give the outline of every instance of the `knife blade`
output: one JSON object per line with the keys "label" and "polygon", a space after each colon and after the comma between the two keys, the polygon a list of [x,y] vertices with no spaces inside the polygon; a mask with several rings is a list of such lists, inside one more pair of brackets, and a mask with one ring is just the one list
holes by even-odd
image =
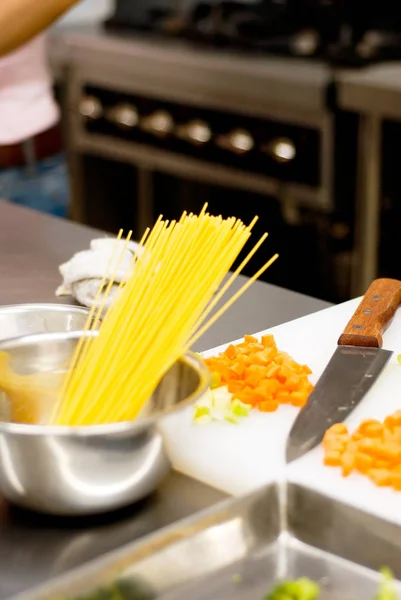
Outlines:
{"label": "knife blade", "polygon": [[290,462],[302,456],[321,442],[326,431],[332,425],[343,421],[355,408],[380,375],[393,353],[392,351],[382,349],[382,335],[389,325],[401,301],[401,281],[390,279],[376,279],[370,286],[358,307],[339,338],[337,348],[307,401],[306,405],[302,408],[295,421],[288,436],[286,448],[286,462]]}

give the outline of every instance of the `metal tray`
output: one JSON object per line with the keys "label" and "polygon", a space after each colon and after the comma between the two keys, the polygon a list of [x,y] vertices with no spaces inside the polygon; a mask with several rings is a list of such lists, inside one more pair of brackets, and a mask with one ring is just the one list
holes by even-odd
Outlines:
{"label": "metal tray", "polygon": [[224,600],[263,600],[276,579],[307,576],[319,582],[322,589],[321,598],[327,600],[374,600],[379,579],[377,570],[382,566],[389,566],[398,578],[401,574],[401,528],[297,485],[274,483],[242,499],[230,499],[215,507],[146,538],[141,542],[132,544],[30,594],[19,596],[19,600],[50,600],[68,598],[99,600],[149,600],[156,597],[164,600],[197,599]]}
{"label": "metal tray", "polygon": [[0,498],[0,600],[6,600],[19,594],[31,591],[51,580],[57,578],[117,549],[139,540],[199,512],[216,505],[229,497],[221,492],[187,476],[171,471],[155,492],[142,501],[116,512],[88,517],[65,518],[38,514],[15,507]]}

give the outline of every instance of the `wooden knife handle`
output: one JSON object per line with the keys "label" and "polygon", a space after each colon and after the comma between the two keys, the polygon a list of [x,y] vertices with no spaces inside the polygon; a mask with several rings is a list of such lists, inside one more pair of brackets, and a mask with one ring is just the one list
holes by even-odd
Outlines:
{"label": "wooden knife handle", "polygon": [[382,335],[389,325],[397,309],[401,303],[401,281],[390,279],[378,279],[372,282],[372,283],[338,341],[338,345],[345,345],[371,347],[382,347]]}

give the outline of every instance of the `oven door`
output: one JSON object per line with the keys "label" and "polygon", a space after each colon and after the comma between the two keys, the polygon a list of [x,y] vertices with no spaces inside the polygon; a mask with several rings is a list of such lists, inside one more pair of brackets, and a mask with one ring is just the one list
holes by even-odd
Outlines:
{"label": "oven door", "polygon": [[[245,270],[247,275],[253,274],[272,254],[279,252],[280,258],[264,275],[265,280],[296,291],[331,301],[348,299],[352,238],[352,214],[336,211],[331,188],[331,164],[334,160],[333,121],[330,115],[324,120],[310,124],[284,119],[270,119],[187,104],[167,102],[156,97],[134,95],[102,87],[84,86],[72,112],[70,155],[72,172],[74,219],[115,232],[119,227],[134,228],[136,237],[161,213],[167,218],[177,218],[183,210],[198,211],[206,201],[211,212],[226,216],[233,215],[249,222],[258,214],[254,238],[267,231],[270,237]],[[336,152],[344,160],[345,153]]]}

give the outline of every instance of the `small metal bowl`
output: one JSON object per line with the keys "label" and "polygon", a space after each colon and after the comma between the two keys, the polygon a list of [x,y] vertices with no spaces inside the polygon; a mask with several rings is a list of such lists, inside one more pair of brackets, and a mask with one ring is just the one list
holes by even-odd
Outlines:
{"label": "small metal bowl", "polygon": [[88,309],[72,305],[52,304],[18,304],[14,305],[0,306],[0,340],[8,339],[33,334],[53,332],[60,332],[79,331],[83,330],[89,313]]}
{"label": "small metal bowl", "polygon": [[[147,403],[145,413],[134,421],[72,428],[68,427],[24,424],[0,421],[0,494],[14,503],[41,512],[60,515],[86,515],[114,510],[139,500],[152,492],[171,468],[158,425],[159,420],[170,418],[171,413],[182,409],[202,396],[207,390],[209,383],[208,369],[198,357],[188,353],[168,371]],[[17,372],[26,374],[58,370],[70,357],[83,332],[71,332],[34,335],[0,342],[0,351],[9,352],[13,369]]]}

